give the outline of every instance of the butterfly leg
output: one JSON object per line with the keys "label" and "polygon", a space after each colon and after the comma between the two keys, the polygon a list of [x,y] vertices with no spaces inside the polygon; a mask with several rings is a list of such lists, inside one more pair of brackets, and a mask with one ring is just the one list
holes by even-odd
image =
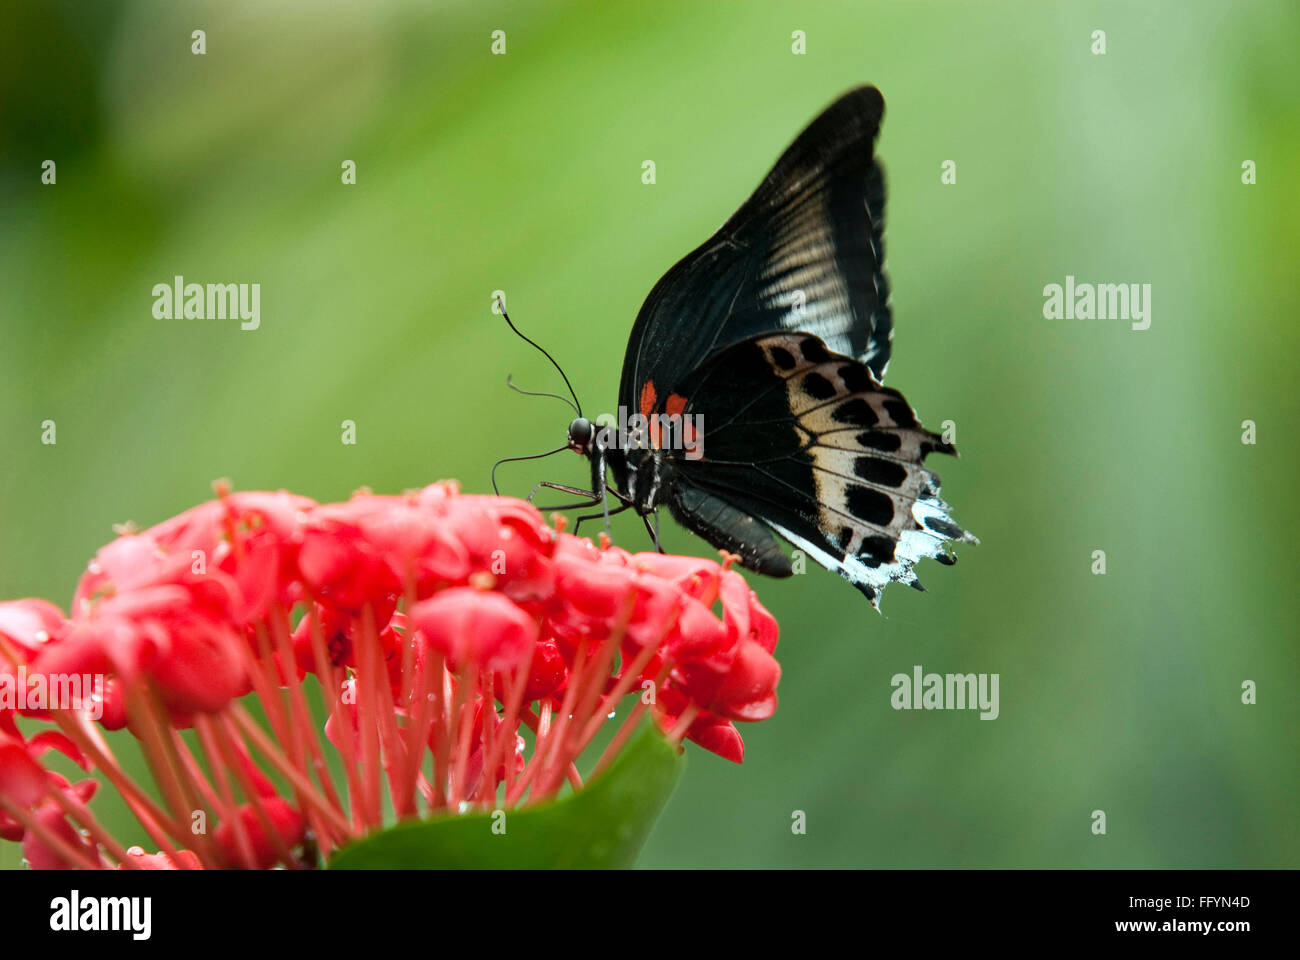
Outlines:
{"label": "butterfly leg", "polygon": [[[609,519],[612,516],[636,505],[633,497],[624,494],[606,480],[601,480],[602,487],[599,499],[602,506],[602,513],[605,523],[605,531],[608,536],[611,530]],[[602,448],[596,467],[596,477],[605,478],[605,454]],[[608,504],[608,495],[612,495],[621,505],[611,511]]]}
{"label": "butterfly leg", "polygon": [[[591,520],[600,519],[606,515],[603,513],[584,515],[576,518],[573,530],[574,535],[577,535],[580,526],[582,522]],[[632,503],[625,503],[615,508],[608,511],[608,516],[613,516],[623,512],[631,508]]]}
{"label": "butterfly leg", "polygon": [[605,533],[608,538],[610,534],[610,513],[607,494],[609,485],[606,479],[606,463],[604,449],[599,447],[598,473],[600,490],[600,498],[604,520]]}
{"label": "butterfly leg", "polygon": [[[598,495],[593,491],[547,481],[537,483],[526,499],[530,503],[542,488],[555,490],[586,498],[587,502],[576,506],[592,505],[599,499]],[[545,508],[549,509],[569,509],[567,508]]]}
{"label": "butterfly leg", "polygon": [[584,498],[582,501],[576,503],[545,507],[537,507],[544,512],[561,511],[593,506],[602,500],[601,496],[592,491],[576,487],[546,481],[542,481],[535,486],[527,499],[530,503],[540,489],[544,488],[556,490]]}
{"label": "butterfly leg", "polygon": [[647,530],[653,541],[657,553],[665,553],[660,543],[658,525],[658,515],[657,511],[651,511],[650,513],[641,515]]}
{"label": "butterfly leg", "polygon": [[[544,481],[537,484],[527,499],[530,503],[540,489],[544,488],[556,490],[585,498],[578,503],[536,508],[544,512],[559,511],[589,507],[605,501],[604,494],[599,495],[594,492],[576,487]],[[606,485],[606,491],[620,501],[621,506],[609,512],[611,516],[624,510],[632,505],[632,500],[613,487]],[[603,512],[586,519],[592,519],[596,516],[605,516]]]}

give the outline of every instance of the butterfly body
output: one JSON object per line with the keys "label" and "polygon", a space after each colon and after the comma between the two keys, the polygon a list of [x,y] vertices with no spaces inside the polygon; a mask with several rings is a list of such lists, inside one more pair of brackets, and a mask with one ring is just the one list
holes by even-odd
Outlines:
{"label": "butterfly body", "polygon": [[[926,556],[951,564],[947,541],[976,541],[948,517],[937,477],[922,464],[929,452],[956,453],[951,444],[923,428],[901,393],[882,384],[894,334],[883,262],[884,178],[873,152],[884,103],[875,87],[860,87],[831,104],[787,149],[762,184],[716,234],[670,269],[648,295],[631,332],[620,385],[619,425],[598,427],[580,418],[570,426],[568,446],[591,459],[593,495],[608,513],[635,509],[657,537],[657,510],[664,506],[679,522],[758,573],[788,577],[795,568],[778,541],[783,538],[808,557],[847,578],[876,605],[883,585],[896,580],[920,587],[912,567]],[[619,502],[612,512],[604,499],[607,491]]]}

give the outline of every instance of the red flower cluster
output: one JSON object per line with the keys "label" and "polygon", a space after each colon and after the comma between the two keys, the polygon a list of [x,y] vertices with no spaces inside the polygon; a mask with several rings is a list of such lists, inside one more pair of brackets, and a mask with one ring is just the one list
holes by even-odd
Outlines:
{"label": "red flower cluster", "polygon": [[[70,618],[42,599],[0,604],[0,838],[23,842],[25,858],[35,867],[159,868],[304,866],[394,817],[524,805],[550,799],[568,783],[581,788],[576,761],[626,696],[637,699],[594,770],[603,770],[647,711],[674,742],[686,737],[735,762],[743,760],[743,743],[733,721],[765,720],[777,706],[776,622],[727,563],[656,554],[631,554],[552,530],[530,504],[505,498],[462,495],[444,482],[404,496],[356,495],[346,503],[322,505],[287,493],[228,493],[144,532],[128,532],[100,550],[77,586]],[[93,778],[73,782],[45,765],[51,749],[112,781],[160,852],[124,847],[102,828],[87,805],[99,784]],[[125,727],[136,735],[163,799],[160,803],[126,773],[101,732]],[[322,742],[308,701],[318,696],[328,717]],[[35,735],[23,734],[16,715],[54,724]],[[338,753],[346,782],[333,782],[326,743]],[[243,701],[252,693],[271,728],[254,721]],[[290,785],[283,797],[269,774]]]}

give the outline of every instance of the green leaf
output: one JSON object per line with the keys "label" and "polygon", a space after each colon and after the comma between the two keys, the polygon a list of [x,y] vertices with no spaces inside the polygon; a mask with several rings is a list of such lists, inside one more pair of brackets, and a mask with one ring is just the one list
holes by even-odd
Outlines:
{"label": "green leaf", "polygon": [[337,852],[327,865],[331,869],[449,869],[624,868],[632,866],[674,788],[684,765],[684,757],[664,739],[653,722],[647,722],[607,770],[577,793],[543,805],[505,813],[504,833],[500,833],[501,814],[479,813],[403,823],[367,837]]}

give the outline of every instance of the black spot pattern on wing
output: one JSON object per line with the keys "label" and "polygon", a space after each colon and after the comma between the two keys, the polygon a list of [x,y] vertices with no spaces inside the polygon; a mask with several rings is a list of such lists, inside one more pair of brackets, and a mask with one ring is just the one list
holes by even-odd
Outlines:
{"label": "black spot pattern on wing", "polygon": [[846,388],[852,393],[862,393],[867,392],[880,386],[873,379],[867,368],[859,364],[846,364],[839,367],[837,371]]}
{"label": "black spot pattern on wing", "polygon": [[884,400],[883,406],[897,427],[912,427],[916,425],[915,418],[910,406],[901,397],[897,400]]}
{"label": "black spot pattern on wing", "polygon": [[771,356],[774,362],[780,370],[786,371],[791,370],[795,367],[797,362],[794,356],[788,350],[779,347],[772,350]]}
{"label": "black spot pattern on wing", "polygon": [[879,421],[874,410],[865,400],[855,397],[837,405],[832,414],[833,419],[839,423],[860,427],[876,425]]}
{"label": "black spot pattern on wing", "polygon": [[886,527],[892,522],[894,514],[893,503],[889,496],[867,487],[850,484],[845,486],[845,499],[848,507],[853,516],[875,526]]}
{"label": "black spot pattern on wing", "polygon": [[810,364],[820,364],[830,359],[830,355],[824,343],[815,338],[806,338],[800,341],[802,357]]}
{"label": "black spot pattern on wing", "polygon": [[886,536],[872,535],[863,539],[858,555],[863,558],[870,558],[876,564],[892,562],[895,558],[895,542]]}
{"label": "black spot pattern on wing", "polygon": [[805,393],[812,398],[819,400],[826,400],[836,395],[836,387],[825,377],[816,373],[811,373],[803,378],[802,386]]}
{"label": "black spot pattern on wing", "polygon": [[860,456],[854,462],[854,473],[860,478],[874,484],[897,488],[902,486],[907,477],[907,468],[899,462],[868,456]]}
{"label": "black spot pattern on wing", "polygon": [[875,602],[883,585],[895,580],[919,586],[912,568],[923,557],[944,557],[947,540],[975,541],[951,519],[938,495],[939,479],[922,464],[927,453],[937,450],[953,452],[951,446],[919,425],[909,404],[897,390],[881,386],[863,365],[829,351],[815,338],[805,334],[770,334],[721,351],[685,383],[686,413],[704,415],[704,458],[696,462],[672,457],[672,484],[701,489],[770,527],[822,564],[841,573]]}
{"label": "black spot pattern on wing", "polygon": [[885,453],[892,453],[898,451],[901,445],[901,436],[896,433],[874,432],[867,431],[857,434],[855,438],[856,443],[865,449]]}

